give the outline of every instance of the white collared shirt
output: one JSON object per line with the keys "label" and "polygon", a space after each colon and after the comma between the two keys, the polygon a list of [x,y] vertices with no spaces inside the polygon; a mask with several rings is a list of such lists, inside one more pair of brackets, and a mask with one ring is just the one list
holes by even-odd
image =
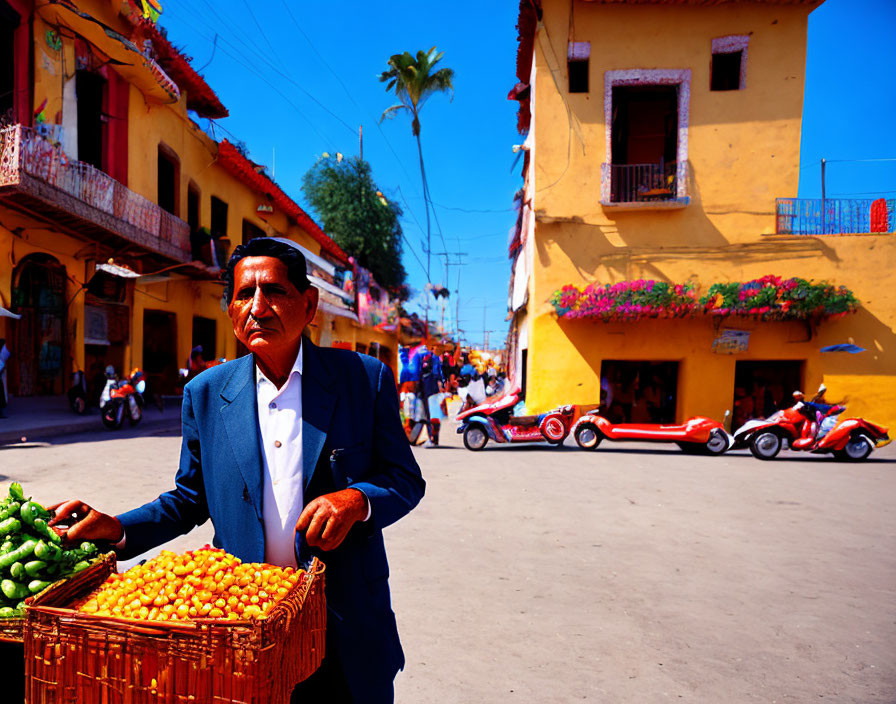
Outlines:
{"label": "white collared shirt", "polygon": [[302,345],[285,384],[279,390],[256,365],[256,394],[263,463],[263,495],[262,508],[265,539],[265,562],[281,566],[297,567],[294,544],[295,526],[303,508],[302,393],[303,345]]}

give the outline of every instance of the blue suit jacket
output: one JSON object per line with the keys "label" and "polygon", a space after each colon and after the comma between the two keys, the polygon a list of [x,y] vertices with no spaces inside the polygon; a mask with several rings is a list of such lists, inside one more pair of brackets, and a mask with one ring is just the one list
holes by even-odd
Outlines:
{"label": "blue suit jacket", "polygon": [[[326,553],[297,544],[300,556],[317,555],[326,564],[326,593],[328,605],[328,649],[336,649],[352,693],[357,701],[380,701],[390,697],[392,679],[405,663],[391,606],[382,529],[408,513],[422,499],[425,485],[400,422],[394,377],[390,370],[374,358],[343,350],[316,347],[305,337],[302,381],[304,501],[351,486],[365,492],[372,509],[370,521],[356,524],[338,549]],[[175,488],[143,506],[119,516],[127,535],[123,558],[141,554],[211,519],[215,530],[214,544],[246,561],[263,562],[265,553],[262,517],[263,467],[257,410],[253,356],[249,355],[205,371],[185,386],[182,413],[183,441]]]}

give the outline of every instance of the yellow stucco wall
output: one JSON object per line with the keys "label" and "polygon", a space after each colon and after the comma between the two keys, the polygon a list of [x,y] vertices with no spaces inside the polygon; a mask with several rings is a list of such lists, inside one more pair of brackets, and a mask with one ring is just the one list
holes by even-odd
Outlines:
{"label": "yellow stucco wall", "polygon": [[[534,268],[529,282],[528,329],[519,346],[529,348],[527,404],[535,412],[565,403],[595,404],[598,399],[601,362],[608,359],[679,361],[677,419],[700,414],[721,419],[733,404],[735,363],[739,360],[798,360],[804,362],[802,385],[810,391],[824,380],[831,399],[848,397],[850,412],[896,426],[896,295],[891,282],[896,261],[896,235],[813,236],[775,236],[775,197],[795,197],[797,189],[808,7],[743,3],[709,6],[594,5],[575,1],[575,40],[591,42],[589,94],[567,94],[566,55],[570,3],[548,0],[535,48],[536,70],[534,124],[535,234],[527,244]],[[609,283],[640,278],[697,283],[704,291],[714,282],[751,280],[768,274],[828,281],[851,288],[863,305],[857,314],[821,323],[813,335],[803,323],[766,323],[737,319],[726,320],[722,326],[752,331],[747,353],[718,355],[710,350],[718,322],[706,316],[681,321],[655,320],[633,323],[609,323],[558,319],[548,301],[553,292],[567,284]],[[675,210],[627,210],[600,205],[601,164],[607,161],[604,103],[604,72],[631,69],[691,69],[688,138],[690,204]],[[745,90],[715,93],[709,90],[710,45],[713,37],[750,34]],[[860,354],[821,354],[821,346],[851,341],[868,350]]]}

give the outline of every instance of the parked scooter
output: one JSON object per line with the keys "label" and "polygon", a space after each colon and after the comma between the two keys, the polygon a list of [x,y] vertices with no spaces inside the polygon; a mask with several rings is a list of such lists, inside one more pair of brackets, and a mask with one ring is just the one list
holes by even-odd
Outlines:
{"label": "parked scooter", "polygon": [[538,442],[545,441],[554,445],[561,445],[568,435],[573,422],[575,411],[574,405],[563,406],[542,414],[522,416],[513,416],[513,408],[522,399],[519,390],[514,390],[491,403],[482,404],[458,414],[456,418],[460,423],[456,432],[463,435],[464,444],[469,450],[478,451],[485,447],[490,439],[498,443]]}
{"label": "parked scooter", "polygon": [[87,413],[87,387],[85,373],[79,369],[73,373],[73,386],[68,390],[67,394],[71,410],[80,415]]}
{"label": "parked scooter", "polygon": [[753,455],[759,459],[770,460],[776,457],[786,442],[792,451],[805,451],[820,454],[831,453],[837,459],[843,461],[860,461],[866,459],[874,449],[889,443],[888,429],[861,418],[842,418],[845,407],[841,405],[828,406],[824,404],[808,403],[799,400],[790,408],[778,411],[766,419],[755,419],[748,421],[734,433],[735,447],[748,447]]}
{"label": "parked scooter", "polygon": [[135,368],[127,379],[119,380],[112,366],[107,366],[105,372],[107,381],[100,398],[101,416],[103,424],[108,428],[113,429],[120,428],[126,415],[131,425],[135,425],[142,419],[144,403],[143,395],[146,390],[146,381],[142,370]]}

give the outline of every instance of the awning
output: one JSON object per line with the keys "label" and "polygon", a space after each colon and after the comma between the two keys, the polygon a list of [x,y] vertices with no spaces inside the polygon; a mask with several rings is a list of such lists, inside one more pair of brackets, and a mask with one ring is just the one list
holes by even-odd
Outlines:
{"label": "awning", "polygon": [[841,343],[820,348],[820,352],[824,353],[839,352],[845,352],[854,354],[866,351],[867,350],[851,343]]}
{"label": "awning", "polygon": [[143,54],[138,46],[119,32],[83,11],[67,0],[50,0],[37,6],[37,12],[47,23],[66,30],[83,39],[107,58],[115,70],[140,90],[148,100],[158,103],[174,103],[180,99],[180,91],[177,85],[165,72],[157,62]]}
{"label": "awning", "polygon": [[321,290],[318,305],[318,311],[325,314],[347,318],[357,322],[359,320],[357,315],[351,308],[347,307],[342,299],[324,289]]}
{"label": "awning", "polygon": [[322,279],[313,275],[308,275],[309,281],[317,288],[343,300],[350,304],[354,304],[354,297],[353,295]]}
{"label": "awning", "polygon": [[318,303],[318,310],[326,314],[348,318],[358,323],[358,318],[355,313],[347,309],[321,301]]}
{"label": "awning", "polygon": [[114,264],[108,263],[98,263],[95,267],[97,271],[101,271],[114,276],[127,279],[133,279],[140,278],[141,275],[131,269]]}

